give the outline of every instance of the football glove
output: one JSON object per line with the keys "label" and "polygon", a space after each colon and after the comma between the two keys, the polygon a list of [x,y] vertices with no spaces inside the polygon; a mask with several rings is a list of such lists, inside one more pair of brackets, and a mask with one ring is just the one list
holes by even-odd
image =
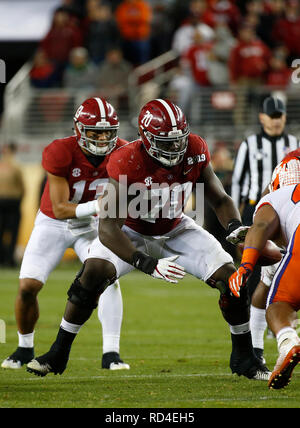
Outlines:
{"label": "football glove", "polygon": [[246,235],[250,226],[245,226],[241,225],[241,226],[232,231],[226,238],[227,241],[234,245],[236,245],[242,242],[244,242]]}
{"label": "football glove", "polygon": [[151,276],[157,279],[162,279],[168,282],[173,283],[178,283],[178,280],[182,279],[185,275],[185,271],[183,267],[173,262],[180,256],[177,255],[166,258],[159,259],[157,264]]}
{"label": "football glove", "polygon": [[243,263],[234,274],[231,275],[229,279],[229,287],[234,296],[239,298],[240,296],[240,288],[246,285],[247,280],[253,269],[251,265],[246,263]]}

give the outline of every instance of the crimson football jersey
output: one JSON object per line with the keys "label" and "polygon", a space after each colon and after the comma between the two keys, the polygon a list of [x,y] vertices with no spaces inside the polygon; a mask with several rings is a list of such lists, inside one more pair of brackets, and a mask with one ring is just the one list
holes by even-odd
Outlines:
{"label": "crimson football jersey", "polygon": [[[146,216],[135,218],[129,215],[125,224],[134,230],[142,234],[154,236],[166,234],[178,225],[182,216],[183,206],[187,201],[188,197],[191,193],[193,187],[199,179],[204,168],[206,168],[210,160],[210,154],[206,142],[200,137],[194,134],[190,134],[188,146],[187,150],[181,163],[170,168],[165,167],[149,155],[143,145],[142,140],[137,140],[121,147],[113,152],[110,157],[107,166],[107,170],[110,177],[118,181],[121,175],[126,176],[127,184],[129,186],[135,183],[142,183],[148,191],[148,199],[157,197],[157,185],[166,184],[168,189],[168,207],[169,211],[163,216],[159,216],[159,211],[162,211],[161,199],[157,204],[157,207],[153,206],[152,211],[146,219]],[[178,211],[178,201],[182,205]]]}
{"label": "crimson football jersey", "polygon": [[[97,166],[92,165],[87,158],[78,144],[76,135],[60,139],[55,140],[44,149],[42,157],[42,166],[48,172],[59,177],[63,177],[68,181],[70,193],[69,201],[75,203],[83,203],[94,199],[103,192],[105,186],[108,181],[108,175],[106,168],[108,161],[110,155],[105,156],[103,161]],[[41,199],[40,209],[44,214],[52,218],[55,218],[52,208],[49,189],[48,179]],[[116,148],[118,148],[127,143],[125,140],[118,138]]]}

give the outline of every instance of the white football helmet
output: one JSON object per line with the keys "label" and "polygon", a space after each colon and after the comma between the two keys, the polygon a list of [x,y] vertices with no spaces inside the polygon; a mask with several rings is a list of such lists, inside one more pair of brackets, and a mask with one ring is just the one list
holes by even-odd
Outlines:
{"label": "white football helmet", "polygon": [[299,184],[300,182],[300,158],[296,156],[287,156],[283,161],[278,164],[274,170],[270,186],[270,191],[274,191],[284,186]]}

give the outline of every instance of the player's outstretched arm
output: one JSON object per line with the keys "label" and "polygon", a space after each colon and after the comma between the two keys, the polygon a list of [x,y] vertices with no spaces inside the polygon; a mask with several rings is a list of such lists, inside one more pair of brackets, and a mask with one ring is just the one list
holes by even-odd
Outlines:
{"label": "player's outstretched arm", "polygon": [[280,226],[279,218],[275,210],[269,205],[263,205],[258,211],[255,216],[253,224],[249,229],[245,238],[244,249],[240,266],[237,271],[229,279],[229,288],[236,297],[240,297],[240,288],[246,285],[247,280],[254,268],[260,255],[266,244],[268,239],[274,239],[279,236]]}
{"label": "player's outstretched arm", "polygon": [[79,204],[69,202],[70,195],[69,186],[68,182],[66,178],[47,173],[49,184],[50,193],[50,197],[52,205],[53,212],[56,218],[60,220],[74,218],[78,218],[87,217],[99,213],[99,208],[98,201],[94,200],[87,202]]}
{"label": "player's outstretched arm", "polygon": [[[120,207],[122,198],[121,194],[127,194],[127,189],[123,187],[120,183],[110,178],[108,188],[108,194],[104,196],[100,203],[100,215],[101,219],[99,223],[99,238],[102,243],[119,257],[126,262],[145,273],[157,279],[162,279],[168,282],[177,283],[179,279],[183,278],[185,274],[184,268],[175,263],[176,256],[161,259],[157,259],[146,254],[138,250],[133,244],[126,234],[121,229],[126,219],[127,213],[127,206],[124,213],[124,207]],[[107,213],[104,217],[103,213]],[[122,218],[120,213],[122,213]]]}
{"label": "player's outstretched arm", "polygon": [[245,248],[248,247],[256,248],[260,251],[264,248],[268,239],[275,240],[278,236],[280,228],[280,223],[279,218],[276,212],[270,204],[266,204],[259,209],[255,215],[254,219],[253,224],[249,229],[245,238]]}
{"label": "player's outstretched arm", "polygon": [[226,193],[222,184],[214,172],[210,163],[203,171],[201,175],[201,179],[204,183],[204,187],[205,197],[213,208],[217,216],[219,221],[226,230],[229,223],[234,219],[238,220],[241,226],[241,219],[240,214],[231,197]]}
{"label": "player's outstretched arm", "polygon": [[128,207],[121,206],[122,202],[122,194],[127,196],[127,189],[120,183],[110,177],[106,193],[100,202],[99,238],[102,243],[119,257],[123,260],[130,264],[132,263],[133,255],[137,250],[131,241],[121,229],[126,220]]}

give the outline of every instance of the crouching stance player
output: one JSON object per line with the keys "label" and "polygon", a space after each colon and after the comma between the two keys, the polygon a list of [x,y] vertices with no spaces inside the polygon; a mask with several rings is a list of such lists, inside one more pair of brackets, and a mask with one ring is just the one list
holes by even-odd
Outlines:
{"label": "crouching stance player", "polygon": [[[108,180],[106,166],[111,152],[127,142],[118,138],[119,121],[115,109],[104,98],[88,98],[77,110],[74,118],[75,136],[55,140],[47,146],[43,152],[42,164],[47,173],[47,181],[41,200],[41,204],[30,239],[26,248],[20,271],[20,284],[16,300],[15,311],[18,328],[19,346],[10,356],[3,361],[1,366],[6,369],[18,369],[34,358],[34,328],[39,317],[38,294],[49,276],[61,259],[66,249],[72,247],[82,262],[87,258],[90,244],[97,235],[97,223],[95,215],[99,206],[96,199],[101,193]],[[98,314],[99,319],[102,324],[103,342],[102,368],[114,370],[119,369],[128,369],[129,365],[122,361],[119,354],[119,346],[123,309],[122,296],[119,284],[117,280],[101,297]]]}
{"label": "crouching stance player", "polygon": [[[219,287],[221,294],[219,304],[225,319],[230,325],[232,344],[232,351],[230,365],[232,372],[253,379],[267,379],[270,373],[254,355],[249,327],[249,304],[246,290],[242,291],[240,299],[236,299],[231,293],[228,286],[228,279],[235,271],[231,256],[225,252],[217,240],[183,213],[183,206],[193,188],[199,180],[204,183],[205,194],[215,211],[222,225],[230,232],[241,225],[240,216],[231,199],[225,192],[210,164],[210,156],[206,142],[200,136],[190,133],[184,114],[177,106],[167,100],[157,99],[148,103],[142,108],[138,119],[140,139],[125,145],[111,154],[107,167],[110,178],[111,191],[106,200],[102,199],[101,210],[102,214],[110,205],[110,194],[116,207],[114,215],[108,215],[99,222],[99,238],[94,240],[90,250],[89,257],[68,292],[69,297],[63,319],[72,327],[72,333],[61,326],[56,339],[49,352],[30,362],[27,367],[28,371],[44,376],[50,372],[62,373],[66,368],[72,343],[79,329],[91,315],[100,294],[116,279],[136,268],[153,277],[175,283],[187,272],[215,287]],[[130,201],[125,209],[125,216],[119,214],[124,208],[124,195],[131,194],[133,187],[140,189],[142,196],[139,200],[140,206],[146,198],[151,204],[151,210],[146,209],[141,215],[135,217]],[[178,215],[178,203],[181,209]]]}
{"label": "crouching stance player", "polygon": [[286,246],[286,252],[273,278],[267,302],[266,320],[270,328],[276,336],[279,354],[277,361],[268,383],[269,388],[278,389],[285,387],[289,382],[294,368],[300,361],[300,340],[294,328],[300,306],[300,279],[299,274],[300,252],[300,157],[291,156],[284,159],[276,168],[273,175],[271,187],[272,192],[263,197],[257,206],[253,225],[249,230],[246,236],[244,250],[240,267],[237,272],[233,274],[229,280],[229,286],[235,296],[239,297],[244,285],[268,239],[284,241]]}

